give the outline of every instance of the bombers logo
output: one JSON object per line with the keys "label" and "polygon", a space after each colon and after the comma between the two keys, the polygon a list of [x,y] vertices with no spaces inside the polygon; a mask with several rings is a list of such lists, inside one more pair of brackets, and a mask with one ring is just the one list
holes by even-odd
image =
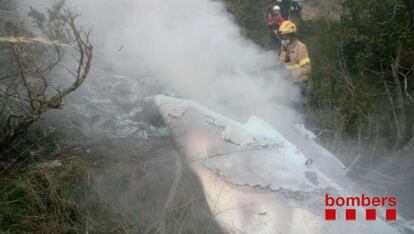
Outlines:
{"label": "bombers logo", "polygon": [[[325,194],[325,220],[328,220],[332,221],[337,220],[337,208],[345,208],[345,219],[351,221],[357,220],[357,208],[363,208],[358,210],[359,211],[365,210],[365,220],[371,221],[375,221],[377,217],[377,207],[385,208],[385,219],[388,221],[395,221],[397,218],[397,209],[396,211],[397,199],[394,197],[369,197],[364,194],[360,197],[335,197]],[[378,209],[381,211],[384,209]]]}

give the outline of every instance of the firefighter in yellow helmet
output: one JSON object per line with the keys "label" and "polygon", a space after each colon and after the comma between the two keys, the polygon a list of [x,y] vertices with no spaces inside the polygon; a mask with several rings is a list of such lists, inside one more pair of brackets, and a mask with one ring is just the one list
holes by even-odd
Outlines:
{"label": "firefighter in yellow helmet", "polygon": [[281,41],[280,60],[281,64],[293,75],[295,79],[294,83],[306,83],[309,75],[311,71],[311,65],[309,56],[307,48],[305,44],[300,41],[296,38],[297,28],[295,24],[290,21],[285,21],[280,25],[278,35]]}

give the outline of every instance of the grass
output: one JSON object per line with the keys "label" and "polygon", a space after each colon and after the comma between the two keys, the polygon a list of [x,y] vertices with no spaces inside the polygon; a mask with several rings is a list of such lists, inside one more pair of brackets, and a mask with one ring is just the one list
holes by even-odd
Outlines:
{"label": "grass", "polygon": [[81,160],[74,160],[61,168],[51,169],[41,169],[34,166],[27,166],[11,172],[7,172],[7,175],[0,179],[0,231],[8,233],[29,233],[33,232],[42,233],[77,233],[80,228],[82,220],[81,207],[77,201],[84,196],[86,182],[82,181],[85,166]]}
{"label": "grass", "polygon": [[[126,143],[122,141],[109,146],[101,142],[96,146],[88,146],[88,155],[79,148],[61,151],[56,158],[62,158],[62,166],[55,168],[39,167],[39,163],[33,162],[18,165],[0,173],[0,233],[161,233],[222,233],[209,209],[204,197],[203,190],[196,176],[183,163],[179,168],[174,167],[180,155],[175,150],[175,144],[171,139],[140,142],[150,148],[137,147],[134,151],[134,157],[125,156],[120,150]],[[178,171],[179,178],[173,190],[172,185]]]}
{"label": "grass", "polygon": [[21,168],[7,171],[0,179],[0,233],[85,233],[87,230],[92,233],[120,232],[122,228],[118,218],[111,213],[107,206],[97,199],[90,190],[87,162],[79,156],[75,156],[63,161],[63,166],[56,168],[40,168],[35,165],[26,166]]}

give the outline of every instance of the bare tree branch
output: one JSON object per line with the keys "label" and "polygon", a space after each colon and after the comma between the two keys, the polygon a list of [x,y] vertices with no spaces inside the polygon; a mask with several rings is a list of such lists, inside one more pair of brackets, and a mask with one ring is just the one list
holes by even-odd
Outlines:
{"label": "bare tree branch", "polygon": [[[0,117],[2,117],[1,121],[5,121],[3,125],[0,125],[0,159],[5,156],[2,152],[6,150],[20,134],[24,132],[46,112],[52,109],[59,108],[67,95],[77,89],[86,79],[92,63],[93,47],[89,40],[90,33],[78,28],[76,22],[77,14],[67,9],[55,8],[60,10],[60,12],[53,12],[53,19],[43,28],[45,33],[49,33],[47,38],[29,38],[22,36],[16,36],[4,38],[0,37],[0,43],[6,43],[10,49],[11,60],[10,65],[14,68],[16,75],[10,77],[8,86],[0,86],[0,97],[4,96],[0,101],[3,106]],[[53,72],[61,64],[64,57],[64,52],[72,52],[76,52],[75,64],[76,62],[76,69],[65,68],[68,73],[75,78],[68,84],[58,88],[54,88],[53,81]],[[55,89],[55,93],[51,94],[50,89]],[[65,42],[57,40],[65,37]],[[73,42],[69,45],[67,42]]]}

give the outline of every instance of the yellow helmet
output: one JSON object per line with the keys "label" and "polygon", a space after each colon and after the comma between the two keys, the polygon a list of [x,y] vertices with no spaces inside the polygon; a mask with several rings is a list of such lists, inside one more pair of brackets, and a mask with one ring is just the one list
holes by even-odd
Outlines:
{"label": "yellow helmet", "polygon": [[287,20],[285,21],[281,24],[279,28],[279,32],[280,34],[297,33],[297,28],[295,24],[292,22]]}

